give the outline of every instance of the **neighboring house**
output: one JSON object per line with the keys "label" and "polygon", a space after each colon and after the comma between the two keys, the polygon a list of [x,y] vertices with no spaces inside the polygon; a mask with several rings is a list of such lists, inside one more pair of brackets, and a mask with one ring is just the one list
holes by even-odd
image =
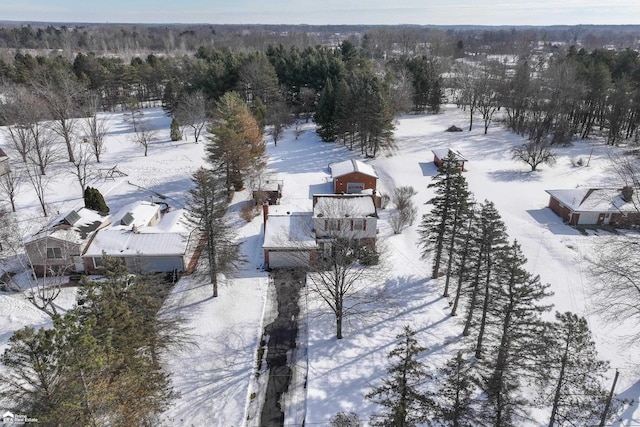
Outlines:
{"label": "neighboring house", "polygon": [[284,211],[285,207],[279,207],[270,213],[268,204],[263,204],[264,222],[264,241],[263,245],[264,261],[268,268],[280,268],[307,267],[315,261],[317,246],[314,234],[312,229],[313,225],[312,215],[310,212],[294,213]]}
{"label": "neighboring house", "polygon": [[640,225],[640,199],[637,191],[630,187],[625,187],[621,189],[607,188],[581,188],[561,190],[545,190],[550,195],[549,208],[567,223],[574,226],[609,225],[619,227],[628,227]]}
{"label": "neighboring house", "polygon": [[0,176],[4,175],[10,171],[9,158],[4,151],[0,148]]}
{"label": "neighboring house", "polygon": [[52,221],[39,232],[25,239],[25,248],[35,274],[40,277],[55,272],[66,274],[73,272],[83,272],[84,268],[81,257],[82,253],[91,240],[97,230],[109,225],[109,217],[98,212],[85,208],[73,210],[63,216],[59,216]]}
{"label": "neighboring house", "polygon": [[253,190],[253,198],[256,205],[262,205],[266,202],[270,205],[274,205],[279,204],[282,194],[283,181],[275,179],[266,179],[258,184],[257,189]]}
{"label": "neighboring house", "polygon": [[359,193],[365,190],[371,190],[375,192],[377,184],[377,173],[373,167],[358,160],[353,159],[334,163],[329,165],[333,182],[333,190],[335,194],[350,194]]}
{"label": "neighboring house", "polygon": [[122,259],[129,270],[135,273],[145,273],[185,271],[197,245],[197,234],[184,217],[185,209],[173,209],[164,203],[154,203],[146,201],[137,201],[127,206],[115,215],[110,226],[98,231],[83,255],[85,271],[94,272],[101,268],[103,255]]}
{"label": "neighboring house", "polygon": [[313,223],[318,247],[324,252],[331,250],[331,240],[338,238],[356,239],[369,246],[375,246],[377,230],[377,212],[373,197],[365,194],[360,195],[352,194],[346,195],[336,194],[332,195],[313,195]]}
{"label": "neighboring house", "polygon": [[465,171],[465,164],[466,160],[459,151],[448,148],[446,149],[440,149],[432,150],[434,157],[434,163],[439,170],[442,167],[444,162],[448,157],[450,152],[454,154],[456,159],[460,164],[462,171]]}

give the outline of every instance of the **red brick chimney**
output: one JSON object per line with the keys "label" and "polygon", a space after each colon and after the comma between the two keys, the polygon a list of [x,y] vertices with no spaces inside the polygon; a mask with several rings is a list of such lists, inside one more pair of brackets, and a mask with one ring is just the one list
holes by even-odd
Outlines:
{"label": "red brick chimney", "polygon": [[264,202],[262,208],[263,206],[263,218],[264,228],[266,229],[267,218],[269,213],[269,206],[268,202]]}

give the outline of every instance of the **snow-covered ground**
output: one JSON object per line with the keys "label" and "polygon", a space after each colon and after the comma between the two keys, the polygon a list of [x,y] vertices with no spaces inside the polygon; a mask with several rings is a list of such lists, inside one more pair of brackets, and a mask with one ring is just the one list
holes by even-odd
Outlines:
{"label": "snow-covered ground", "polygon": [[[565,224],[548,209],[546,189],[573,188],[579,185],[596,185],[606,182],[609,148],[594,141],[577,141],[572,147],[560,149],[555,167],[543,166],[539,172],[529,173],[526,165],[511,161],[510,148],[523,142],[521,138],[494,125],[486,136],[478,124],[472,132],[444,133],[452,123],[464,129],[468,126],[468,115],[450,106],[442,114],[399,117],[395,131],[396,148],[369,162],[378,170],[380,192],[388,194],[397,186],[412,185],[418,192],[414,199],[421,215],[429,208],[423,204],[432,196],[426,185],[436,173],[431,149],[452,147],[460,150],[468,160],[465,176],[477,200],[493,200],[507,226],[510,239],[518,239],[527,258],[529,270],[551,285],[556,311],[573,311],[588,318],[601,356],[608,361],[621,372],[617,394],[636,401],[624,412],[622,426],[640,422],[637,404],[640,387],[637,349],[625,347],[622,337],[626,332],[623,328],[610,326],[592,313],[588,292],[590,280],[582,255],[594,250],[602,236],[584,236]],[[258,426],[257,414],[261,382],[255,378],[256,355],[263,324],[273,317],[274,307],[267,274],[262,271],[262,216],[248,223],[236,216],[249,194],[237,194],[230,206],[244,257],[237,271],[225,278],[215,300],[206,281],[197,274],[180,279],[167,302],[167,310],[182,315],[197,345],[167,355],[166,367],[173,373],[173,385],[181,395],[163,417],[163,426]],[[393,298],[380,301],[369,316],[347,319],[343,340],[334,339],[333,319],[309,297],[303,295],[304,311],[311,319],[306,336],[308,346],[306,425],[326,424],[332,415],[340,411],[356,411],[364,421],[376,408],[363,397],[385,373],[388,353],[395,344],[395,337],[407,323],[417,330],[420,343],[428,349],[424,360],[431,368],[442,364],[456,346],[461,330],[459,319],[450,317],[448,301],[441,297],[441,281],[430,279],[430,263],[421,259],[417,241],[417,223],[395,236],[386,222],[390,210],[382,210],[378,236],[385,248],[388,268],[375,284]],[[150,147],[148,156],[130,140],[131,129],[121,113],[107,114],[111,127],[102,163],[94,168],[107,168],[115,165],[129,176],[107,181],[97,178],[89,184],[102,192],[112,212],[137,199],[148,199],[154,194],[137,186],[165,195],[169,203],[183,208],[191,174],[203,163],[203,143],[169,141],[169,119],[157,108],[144,112],[159,131],[159,140]],[[291,128],[277,144],[268,143],[269,171],[284,182],[282,204],[300,210],[311,210],[311,194],[326,192],[329,178],[328,163],[358,156],[340,145],[320,142],[310,122],[297,140]],[[0,351],[4,350],[13,331],[25,325],[42,326],[51,322],[21,295],[0,293]],[[72,174],[56,173],[47,196],[53,213],[82,205],[80,188]],[[18,201],[24,225],[40,214],[36,197],[25,183]],[[592,156],[589,167],[575,168],[570,160]],[[62,162],[55,167],[61,172],[68,166]],[[73,304],[70,296],[61,305]]]}

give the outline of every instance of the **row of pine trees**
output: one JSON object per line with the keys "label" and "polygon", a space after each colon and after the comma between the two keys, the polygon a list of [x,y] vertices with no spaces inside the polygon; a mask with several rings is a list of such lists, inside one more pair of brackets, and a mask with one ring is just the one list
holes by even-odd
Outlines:
{"label": "row of pine trees", "polygon": [[457,353],[444,365],[434,370],[423,363],[421,355],[426,349],[419,345],[415,331],[407,326],[398,336],[399,344],[389,355],[390,364],[387,377],[367,395],[382,408],[370,420],[376,426],[412,426],[432,423],[449,426],[517,426],[535,419],[531,414],[533,409],[546,411],[549,426],[604,425],[616,411],[616,402],[612,406],[602,382],[609,364],[599,360],[587,321],[572,312],[556,313],[554,321],[550,318],[549,287],[525,269],[526,259],[517,241],[509,242],[505,226],[493,202],[475,203],[459,165],[452,152],[429,187],[436,193],[428,203],[433,209],[422,218],[420,237],[426,255],[433,259],[433,277],[445,286],[443,296],[449,298],[452,316],[459,316],[461,329]]}

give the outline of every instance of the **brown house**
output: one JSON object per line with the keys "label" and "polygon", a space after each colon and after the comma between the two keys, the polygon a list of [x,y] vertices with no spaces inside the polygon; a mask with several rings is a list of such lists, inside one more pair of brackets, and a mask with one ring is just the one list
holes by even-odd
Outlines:
{"label": "brown house", "polygon": [[640,199],[636,190],[630,187],[625,187],[621,189],[609,188],[581,188],[562,190],[545,190],[550,195],[549,208],[567,223],[573,226],[593,226],[608,225],[625,228],[640,225]]}
{"label": "brown house", "polygon": [[333,189],[335,194],[346,194],[359,193],[365,190],[376,190],[378,176],[374,168],[371,166],[358,160],[353,159],[329,164],[333,182]]}

